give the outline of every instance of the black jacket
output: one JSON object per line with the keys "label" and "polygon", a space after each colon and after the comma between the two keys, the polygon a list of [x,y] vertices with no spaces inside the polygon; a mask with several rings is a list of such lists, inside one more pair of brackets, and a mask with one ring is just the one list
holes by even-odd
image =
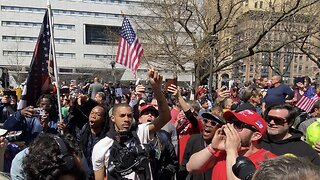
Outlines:
{"label": "black jacket", "polygon": [[177,178],[179,180],[184,180],[188,178],[188,179],[197,180],[211,180],[212,174],[212,169],[207,171],[207,172],[195,175],[193,174],[189,174],[189,173],[186,169],[186,165],[190,158],[192,154],[193,154],[200,151],[205,148],[205,144],[202,134],[194,134],[192,135],[191,135],[188,141],[185,149],[183,158],[182,163],[180,166],[179,173],[178,171]]}
{"label": "black jacket", "polygon": [[150,143],[154,148],[157,155],[157,150],[160,150],[160,158],[155,155],[156,156],[151,158],[151,162],[150,163],[152,168],[153,178],[155,180],[173,180],[175,174],[178,170],[179,166],[178,158],[175,152],[174,146],[173,145],[171,141],[171,137],[169,133],[163,130],[161,130],[155,133],[155,137]]}
{"label": "black jacket", "polygon": [[319,156],[315,150],[309,145],[305,142],[301,140],[301,138],[303,134],[299,131],[294,129],[290,129],[289,131],[292,136],[287,139],[276,142],[272,141],[268,135],[261,141],[260,146],[265,149],[279,156],[282,155],[288,154],[292,154],[299,157],[306,157],[311,160],[314,164],[320,166],[320,160]]}

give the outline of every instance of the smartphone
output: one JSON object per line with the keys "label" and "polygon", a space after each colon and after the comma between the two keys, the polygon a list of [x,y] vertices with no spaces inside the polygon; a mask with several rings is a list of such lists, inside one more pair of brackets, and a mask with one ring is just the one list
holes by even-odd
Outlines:
{"label": "smartphone", "polygon": [[135,87],[136,86],[140,84],[140,78],[138,78],[135,83]]}
{"label": "smartphone", "polygon": [[170,85],[173,84],[176,86],[177,86],[177,78],[173,78],[175,79],[166,79],[166,83],[165,90],[167,90]]}

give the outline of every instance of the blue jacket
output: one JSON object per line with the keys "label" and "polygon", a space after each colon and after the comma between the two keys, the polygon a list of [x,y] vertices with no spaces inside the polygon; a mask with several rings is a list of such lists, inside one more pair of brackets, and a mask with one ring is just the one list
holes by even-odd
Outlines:
{"label": "blue jacket", "polygon": [[12,116],[8,117],[6,121],[4,123],[4,129],[6,129],[10,131],[22,131],[23,133],[23,139],[21,139],[27,143],[25,144],[29,144],[32,140],[36,138],[38,134],[43,132],[48,133],[57,134],[58,130],[57,126],[58,120],[57,118],[51,119],[48,124],[49,128],[45,129],[43,129],[40,123],[40,119],[36,116],[31,118],[25,117],[21,115],[21,111],[19,110]]}

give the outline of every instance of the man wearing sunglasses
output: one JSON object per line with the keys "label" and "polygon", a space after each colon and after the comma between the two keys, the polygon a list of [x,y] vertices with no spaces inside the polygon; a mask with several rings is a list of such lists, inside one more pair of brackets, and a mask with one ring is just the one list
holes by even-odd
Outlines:
{"label": "man wearing sunglasses", "polygon": [[268,124],[267,132],[267,136],[262,140],[260,144],[263,148],[268,150],[277,155],[292,154],[299,157],[307,157],[310,161],[319,166],[320,166],[320,159],[318,155],[315,150],[310,147],[307,143],[301,140],[302,135],[303,136],[302,132],[292,128],[291,127],[297,115],[297,113],[293,106],[286,104],[278,105],[272,106],[267,109],[265,113],[265,118]]}
{"label": "man wearing sunglasses", "polygon": [[183,180],[187,179],[196,180],[211,180],[212,172],[212,170],[199,174],[193,174],[188,172],[186,168],[186,165],[189,160],[191,155],[202,150],[202,149],[206,147],[210,144],[215,133],[217,129],[219,129],[224,123],[225,125],[225,120],[217,115],[206,112],[201,115],[203,124],[202,134],[192,134],[188,140],[187,143],[184,153],[182,163],[180,166],[179,173],[178,171],[177,178],[179,180]]}
{"label": "man wearing sunglasses", "polygon": [[274,154],[259,147],[258,143],[266,132],[267,128],[267,124],[263,118],[257,113],[251,110],[243,110],[245,111],[237,112],[229,111],[225,112],[223,116],[227,121],[227,123],[217,130],[210,144],[202,150],[192,155],[187,165],[187,171],[194,173],[204,172],[212,168],[212,180],[223,180],[238,179],[232,172],[232,166],[236,163],[236,158],[240,155],[248,157],[258,168],[260,162],[267,158],[275,157]]}

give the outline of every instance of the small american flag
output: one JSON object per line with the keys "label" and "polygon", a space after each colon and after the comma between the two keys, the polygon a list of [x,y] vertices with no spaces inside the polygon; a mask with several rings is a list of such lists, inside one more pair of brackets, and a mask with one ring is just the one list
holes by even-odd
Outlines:
{"label": "small american flag", "polygon": [[35,106],[38,99],[41,95],[50,92],[49,85],[51,84],[51,80],[50,75],[53,74],[52,62],[52,58],[51,39],[49,15],[48,10],[46,10],[40,32],[37,41],[31,62],[26,84],[23,90],[22,97],[17,108],[20,109],[30,105]]}
{"label": "small american flag", "polygon": [[309,85],[307,89],[301,98],[295,105],[297,107],[307,112],[307,113],[310,112],[314,105],[319,99],[318,95],[317,95],[315,90],[310,86]]}
{"label": "small american flag", "polygon": [[125,16],[122,25],[121,35],[118,47],[118,50],[116,58],[116,62],[125,66],[132,70],[136,76],[136,72],[140,64],[140,59],[143,53],[143,49],[129,21]]}

